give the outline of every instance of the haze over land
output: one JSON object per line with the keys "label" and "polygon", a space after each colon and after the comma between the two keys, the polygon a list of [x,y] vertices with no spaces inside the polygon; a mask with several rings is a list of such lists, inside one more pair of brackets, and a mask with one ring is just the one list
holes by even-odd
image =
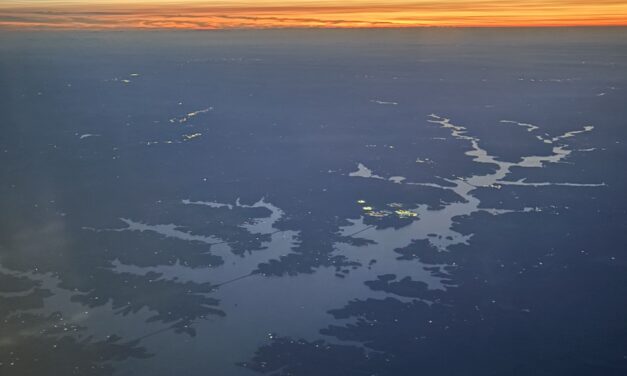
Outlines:
{"label": "haze over land", "polygon": [[603,28],[434,28],[337,30],[129,31],[0,31],[0,376],[208,376],[416,376],[486,375],[619,376],[627,375],[627,177],[627,27]]}

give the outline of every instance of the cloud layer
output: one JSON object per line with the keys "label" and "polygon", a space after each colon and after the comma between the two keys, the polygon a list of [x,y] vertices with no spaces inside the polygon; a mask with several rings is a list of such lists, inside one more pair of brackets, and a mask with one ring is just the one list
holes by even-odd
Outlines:
{"label": "cloud layer", "polygon": [[130,4],[115,0],[110,0],[99,3],[89,3],[85,1],[17,0],[5,0],[0,5],[0,28],[16,29],[180,29],[278,28],[283,27],[402,27],[429,26],[577,26],[600,25],[627,25],[627,3],[623,0],[522,0],[514,1],[492,0],[403,1],[371,2],[360,0],[333,1],[327,0],[295,0],[279,2],[272,0],[249,0],[239,1],[217,0],[206,1],[182,0],[176,3],[157,0],[141,0]]}

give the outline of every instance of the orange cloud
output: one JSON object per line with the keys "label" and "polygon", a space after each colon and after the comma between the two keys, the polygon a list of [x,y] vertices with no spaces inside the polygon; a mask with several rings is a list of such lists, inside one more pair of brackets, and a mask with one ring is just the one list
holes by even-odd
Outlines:
{"label": "orange cloud", "polygon": [[438,1],[428,0],[373,2],[358,0],[335,1],[327,0],[295,0],[279,2],[274,0],[240,1],[216,0],[207,1],[183,0],[176,3],[157,0],[142,0],[129,4],[116,0],[111,0],[96,4],[83,1],[17,0],[5,0],[0,6],[0,28],[35,29],[193,29],[270,28],[298,27],[323,28],[450,26],[597,26],[627,25],[627,2],[623,0],[520,0],[516,1],[492,0],[454,0]]}

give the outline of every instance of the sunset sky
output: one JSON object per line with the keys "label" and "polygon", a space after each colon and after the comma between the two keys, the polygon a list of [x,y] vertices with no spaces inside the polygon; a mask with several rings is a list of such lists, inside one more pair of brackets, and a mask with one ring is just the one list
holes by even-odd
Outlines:
{"label": "sunset sky", "polygon": [[133,1],[111,0],[0,0],[0,29],[109,29],[154,28],[211,29],[290,27],[406,27],[429,26],[562,26],[627,25],[627,0],[445,0],[396,0],[380,1],[358,0],[186,0],[143,0]]}

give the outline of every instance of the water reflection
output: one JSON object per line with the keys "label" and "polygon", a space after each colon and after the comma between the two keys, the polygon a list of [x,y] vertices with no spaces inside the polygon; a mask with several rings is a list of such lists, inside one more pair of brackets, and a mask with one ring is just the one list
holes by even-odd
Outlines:
{"label": "water reflection", "polygon": [[42,311],[44,300],[52,295],[49,290],[42,288],[42,283],[36,279],[28,277],[3,269],[0,273],[1,288],[0,303],[0,313],[3,329],[0,344],[0,353],[1,365],[7,374],[25,375],[48,374],[53,366],[55,371],[63,374],[92,375],[110,375],[114,373],[114,369],[110,362],[134,358],[146,359],[150,356],[145,349],[139,346],[140,339],[128,341],[113,335],[99,341],[88,335],[80,317],[64,315],[60,312],[46,313]]}

